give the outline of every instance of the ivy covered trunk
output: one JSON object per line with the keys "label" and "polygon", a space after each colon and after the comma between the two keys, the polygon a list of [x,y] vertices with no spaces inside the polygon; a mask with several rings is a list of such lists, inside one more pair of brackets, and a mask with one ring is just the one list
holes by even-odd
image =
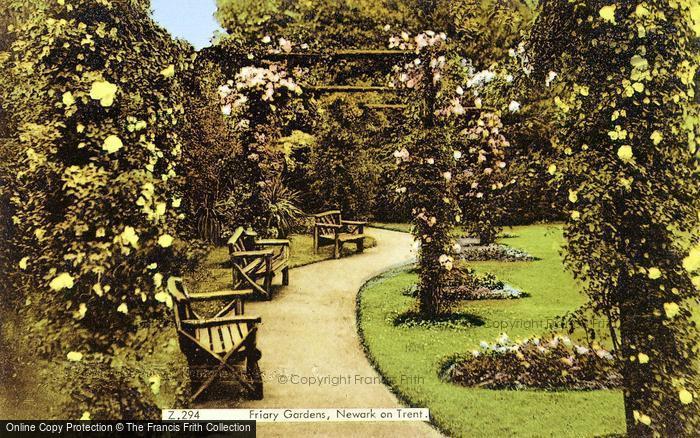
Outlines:
{"label": "ivy covered trunk", "polygon": [[454,165],[445,131],[439,127],[426,130],[411,137],[412,144],[405,170],[411,177],[407,179],[408,200],[412,208],[414,233],[420,245],[419,265],[420,273],[419,311],[425,318],[432,318],[444,312],[446,308],[443,298],[443,290],[448,272],[453,268],[453,260],[451,255],[451,232],[459,211],[453,192],[452,171]]}
{"label": "ivy covered trunk", "polygon": [[446,280],[446,271],[444,267],[440,262],[441,255],[445,254],[446,242],[446,237],[443,232],[434,233],[433,231],[432,236],[433,240],[429,243],[423,241],[419,258],[420,272],[419,297],[419,312],[426,319],[432,319],[446,311],[446,307],[443,296],[443,291]]}
{"label": "ivy covered trunk", "polygon": [[[680,298],[691,298],[694,288],[682,269],[677,269],[682,263],[678,252],[668,249],[673,248],[673,243],[664,237],[665,230],[657,225],[648,233],[639,233],[638,220],[627,224],[626,234],[631,236],[627,252],[641,263],[652,263],[659,268],[649,270],[642,276],[623,272],[619,278],[614,296],[619,312],[619,325],[621,345],[620,357],[623,370],[625,414],[629,436],[652,436],[654,431],[663,431],[663,436],[685,436],[697,426],[697,413],[683,397],[683,393],[693,386],[693,382],[679,376],[692,376],[696,367],[693,350],[696,350],[697,331],[687,314],[674,304]],[[653,418],[649,414],[649,405],[662,407]],[[678,287],[666,287],[671,283]]]}

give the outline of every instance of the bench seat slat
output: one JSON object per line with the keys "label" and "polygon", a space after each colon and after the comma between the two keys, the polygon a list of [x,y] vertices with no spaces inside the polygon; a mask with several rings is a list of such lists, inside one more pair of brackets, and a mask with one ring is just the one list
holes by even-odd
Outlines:
{"label": "bench seat slat", "polygon": [[202,327],[204,328],[200,328],[196,329],[196,339],[202,343],[206,347],[211,349],[212,348],[210,339],[209,328],[207,327]]}
{"label": "bench seat slat", "polygon": [[233,343],[232,336],[230,330],[230,325],[225,325],[220,328],[222,336],[223,344],[225,351],[231,351],[229,350],[233,347]]}
{"label": "bench seat slat", "polygon": [[288,266],[289,264],[289,260],[287,259],[280,259],[272,262],[272,270],[274,271],[278,271],[283,268]]}
{"label": "bench seat slat", "polygon": [[[347,241],[359,240],[364,239],[367,237],[365,234],[355,234],[345,233],[341,233],[337,236],[339,240],[344,242]],[[335,235],[327,234],[321,234],[323,235],[319,235],[319,237],[330,240],[334,240],[335,239]]]}
{"label": "bench seat slat", "polygon": [[212,351],[216,353],[220,353],[225,350],[222,342],[220,330],[220,326],[211,326]]}

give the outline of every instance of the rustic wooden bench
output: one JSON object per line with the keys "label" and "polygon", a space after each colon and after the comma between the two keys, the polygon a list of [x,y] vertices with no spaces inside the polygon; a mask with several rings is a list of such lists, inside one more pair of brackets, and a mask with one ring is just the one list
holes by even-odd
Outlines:
{"label": "rustic wooden bench", "polygon": [[[259,317],[244,315],[244,299],[253,294],[253,290],[235,290],[204,293],[189,293],[181,279],[172,277],[168,281],[168,289],[174,300],[174,316],[181,351],[188,360],[192,390],[191,402],[198,398],[218,377],[224,371],[239,378],[240,383],[249,391],[251,397],[258,400],[263,398],[263,382],[258,362],[261,356],[256,344],[257,326],[261,321]],[[196,313],[192,307],[194,301],[224,300],[229,301],[213,318],[203,318]],[[236,368],[244,368],[243,373]]]}
{"label": "rustic wooden bench", "polygon": [[364,252],[364,240],[366,236],[364,233],[364,226],[368,223],[363,221],[357,221],[343,220],[339,210],[333,210],[313,215],[315,221],[313,230],[314,246],[314,251],[317,253],[320,247],[328,245],[334,245],[334,258],[340,258],[343,245],[348,242],[356,243],[357,252]]}
{"label": "rustic wooden bench", "polygon": [[[231,259],[233,282],[234,287],[238,287],[243,281],[268,299],[272,298],[272,281],[277,274],[281,273],[283,285],[289,285],[289,271],[290,241],[285,239],[257,239],[257,234],[239,227],[228,241],[229,254]],[[258,283],[261,279],[263,282],[262,286]]]}

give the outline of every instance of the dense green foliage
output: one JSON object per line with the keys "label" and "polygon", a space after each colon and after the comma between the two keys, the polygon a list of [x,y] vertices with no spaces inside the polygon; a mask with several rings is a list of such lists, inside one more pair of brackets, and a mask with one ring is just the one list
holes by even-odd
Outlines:
{"label": "dense green foliage", "polygon": [[315,1],[269,0],[253,2],[242,0],[217,0],[218,5],[217,18],[231,37],[224,40],[229,44],[248,49],[267,35],[275,42],[280,38],[290,41],[297,50],[303,43],[314,50],[325,49],[340,49],[378,47],[389,36],[385,25],[392,25],[402,28],[407,26],[414,28],[418,26],[413,1],[326,0]]}
{"label": "dense green foliage", "polygon": [[[177,74],[189,68],[186,47],[173,43],[169,35],[152,22],[145,8],[129,1],[87,1],[51,2],[17,26],[11,51],[3,66],[3,90],[10,90],[3,104],[18,132],[10,158],[3,162],[11,176],[2,190],[9,191],[12,222],[12,269],[31,281],[31,289],[14,291],[37,305],[31,308],[50,328],[41,331],[44,349],[72,361],[86,360],[103,365],[135,353],[131,346],[138,341],[130,336],[142,320],[162,315],[170,298],[163,288],[168,277],[179,272],[183,265],[173,248],[176,225],[181,218],[178,167],[182,147],[176,130],[183,117],[184,93]],[[140,417],[149,403],[148,398],[124,394],[114,397],[100,381],[124,380],[124,391],[138,391],[114,369],[91,382],[95,392],[82,394],[80,408],[100,416]]]}
{"label": "dense green foliage", "polygon": [[390,165],[391,145],[387,146],[381,135],[385,132],[387,121],[384,115],[373,110],[360,107],[357,102],[343,97],[332,97],[324,101],[316,133],[317,143],[310,153],[308,177],[310,191],[309,206],[315,211],[339,208],[349,218],[370,218],[375,210],[375,203],[380,191],[386,189],[380,186],[380,176],[386,172],[385,168]]}
{"label": "dense green foliage", "polygon": [[546,0],[530,41],[534,74],[540,80],[551,70],[558,71],[561,81],[556,100],[561,113],[559,134],[552,143],[562,158],[549,168],[558,185],[567,189],[571,219],[565,229],[567,266],[585,283],[592,311],[610,318],[620,339],[628,432],[634,436],[694,436],[700,431],[698,411],[697,363],[699,332],[690,316],[698,298],[698,289],[682,261],[697,238],[700,203],[698,154],[698,107],[694,102],[694,79],[699,59],[692,40],[696,37],[690,18],[691,1],[638,2],[634,1],[596,2]]}
{"label": "dense green foliage", "polygon": [[[194,68],[184,74],[183,80],[188,92],[188,98],[183,101],[185,112],[186,122],[180,125],[180,134],[184,144],[182,158],[182,172],[187,183],[183,185],[182,209],[188,213],[180,224],[181,233],[192,238],[201,238],[207,241],[218,242],[223,234],[234,229],[227,219],[235,217],[244,209],[245,189],[241,190],[242,182],[237,171],[244,158],[237,134],[231,125],[225,121],[221,113],[217,88],[224,80],[223,74],[215,63],[201,58],[196,58]],[[221,205],[225,199],[230,201],[225,205]]]}
{"label": "dense green foliage", "polygon": [[[31,14],[35,7],[30,1],[26,0],[21,1],[17,0],[2,0],[0,3],[0,10],[4,12],[0,17],[0,62],[6,61],[9,56],[8,52],[12,45],[16,37],[14,32],[18,24],[24,19]],[[13,133],[13,126],[10,120],[10,115],[4,107],[4,105],[0,104],[0,140],[10,137]]]}
{"label": "dense green foliage", "polygon": [[490,68],[494,64],[501,63],[507,58],[509,50],[517,46],[521,38],[526,35],[536,15],[537,0],[512,0],[507,2],[496,0],[437,0],[430,22],[432,27],[445,30],[460,48],[464,51],[466,56],[474,61],[476,66],[480,69]]}

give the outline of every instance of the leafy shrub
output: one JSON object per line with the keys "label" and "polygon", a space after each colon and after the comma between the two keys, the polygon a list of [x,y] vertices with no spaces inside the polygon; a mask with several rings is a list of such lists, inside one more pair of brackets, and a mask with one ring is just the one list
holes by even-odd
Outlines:
{"label": "leafy shrub", "polygon": [[488,68],[494,63],[502,61],[507,55],[509,49],[515,46],[521,35],[529,30],[536,15],[537,2],[528,0],[513,0],[506,2],[495,0],[450,0],[438,2],[433,18],[435,26],[444,29],[450,29],[451,36],[456,39],[457,44],[462,47],[479,68]]}
{"label": "leafy shrub", "polygon": [[24,290],[27,285],[27,279],[22,276],[17,268],[18,264],[22,258],[11,245],[7,244],[15,239],[16,228],[9,213],[12,211],[12,182],[15,175],[6,163],[11,163],[15,156],[17,145],[13,139],[4,140],[0,139],[0,164],[0,185],[0,241],[5,243],[0,246],[0,273],[4,276],[4,281],[0,282],[0,294],[3,298],[0,308],[9,311],[15,309],[23,303],[24,294],[17,292]]}
{"label": "leafy shrub", "polygon": [[555,100],[559,113],[559,129],[552,143],[560,159],[548,165],[554,183],[567,191],[566,264],[582,283],[592,312],[611,319],[612,336],[620,336],[627,432],[631,436],[697,436],[700,430],[698,373],[699,329],[692,316],[697,307],[698,289],[682,262],[698,235],[700,203],[698,153],[699,120],[693,81],[699,60],[695,42],[698,36],[697,4],[690,1],[571,1],[545,0],[532,33],[528,53],[531,75],[539,84],[553,70],[561,79]]}
{"label": "leafy shrub", "polygon": [[[15,30],[19,22],[32,13],[38,6],[29,0],[0,0],[0,10],[4,12],[0,17],[0,63],[6,61],[10,55],[9,51],[16,37]],[[10,119],[10,115],[1,100],[0,103],[0,141],[13,136],[16,128]]]}
{"label": "leafy shrub", "polygon": [[302,187],[306,182],[306,175],[308,172],[309,156],[314,147],[316,147],[317,141],[315,136],[299,130],[294,130],[289,136],[283,137],[278,140],[277,148],[282,154],[284,158],[284,173],[286,180],[290,182],[292,187]]}
{"label": "leafy shrub", "polygon": [[[145,7],[127,0],[106,1],[76,0],[69,2],[50,2],[17,28],[10,58],[3,63],[3,89],[9,90],[9,111],[18,131],[14,160],[5,161],[11,180],[12,249],[21,260],[10,269],[21,270],[33,286],[27,292],[36,318],[46,320],[51,328],[41,332],[42,344],[63,360],[107,361],[114,355],[132,351],[131,336],[140,320],[163,316],[169,297],[163,286],[168,277],[178,273],[180,261],[174,240],[176,225],[181,218],[178,167],[182,146],[175,130],[182,118],[184,98],[178,75],[189,68],[186,47],[173,43],[169,35],[152,22]],[[119,417],[126,413],[106,410],[99,415]],[[99,391],[99,396],[109,400],[111,393]],[[129,411],[135,417],[147,412]]]}
{"label": "leafy shrub", "polygon": [[268,216],[266,228],[273,234],[281,238],[287,237],[291,231],[299,226],[305,213],[298,206],[300,199],[299,193],[285,186],[280,177],[277,177],[265,184],[262,196],[267,205]]}
{"label": "leafy shrub", "polygon": [[392,152],[382,147],[378,136],[382,131],[386,122],[382,115],[372,110],[361,108],[357,101],[347,97],[331,96],[320,110],[321,119],[317,127],[317,145],[312,149],[309,166],[310,195],[309,199],[310,209],[321,210],[335,208],[340,209],[346,217],[359,218],[368,218],[372,216],[375,201],[381,188],[379,184],[380,178]]}
{"label": "leafy shrub", "polygon": [[591,348],[573,344],[568,337],[555,336],[548,340],[536,338],[519,342],[510,340],[507,335],[502,334],[493,345],[482,341],[480,350],[473,351],[471,357],[454,357],[447,360],[442,366],[441,377],[454,383],[465,386],[476,386],[489,389],[523,389],[532,388],[550,390],[590,390],[619,388],[623,380],[613,356],[598,345]]}
{"label": "leafy shrub", "polygon": [[197,57],[195,67],[184,75],[185,85],[189,96],[184,102],[186,121],[180,125],[180,133],[183,142],[182,169],[187,183],[183,187],[182,209],[187,213],[181,224],[182,234],[192,238],[200,238],[213,243],[219,243],[225,230],[233,226],[226,221],[224,212],[220,211],[220,203],[230,197],[233,198],[232,206],[233,216],[246,216],[247,211],[243,207],[246,190],[241,190],[241,181],[246,175],[239,173],[239,162],[245,160],[237,134],[221,113],[217,88],[223,80],[223,74],[216,64],[205,58]]}
{"label": "leafy shrub", "polygon": [[[515,181],[503,189],[499,198],[493,201],[497,204],[494,209],[500,216],[498,223],[506,226],[525,225],[542,222],[561,222],[567,218],[561,201],[566,198],[566,193],[549,183],[550,177],[546,171],[547,163],[552,161],[551,154],[536,150],[531,146],[526,149],[514,151],[515,155],[511,160],[507,175]],[[517,144],[517,139],[512,143]]]}

